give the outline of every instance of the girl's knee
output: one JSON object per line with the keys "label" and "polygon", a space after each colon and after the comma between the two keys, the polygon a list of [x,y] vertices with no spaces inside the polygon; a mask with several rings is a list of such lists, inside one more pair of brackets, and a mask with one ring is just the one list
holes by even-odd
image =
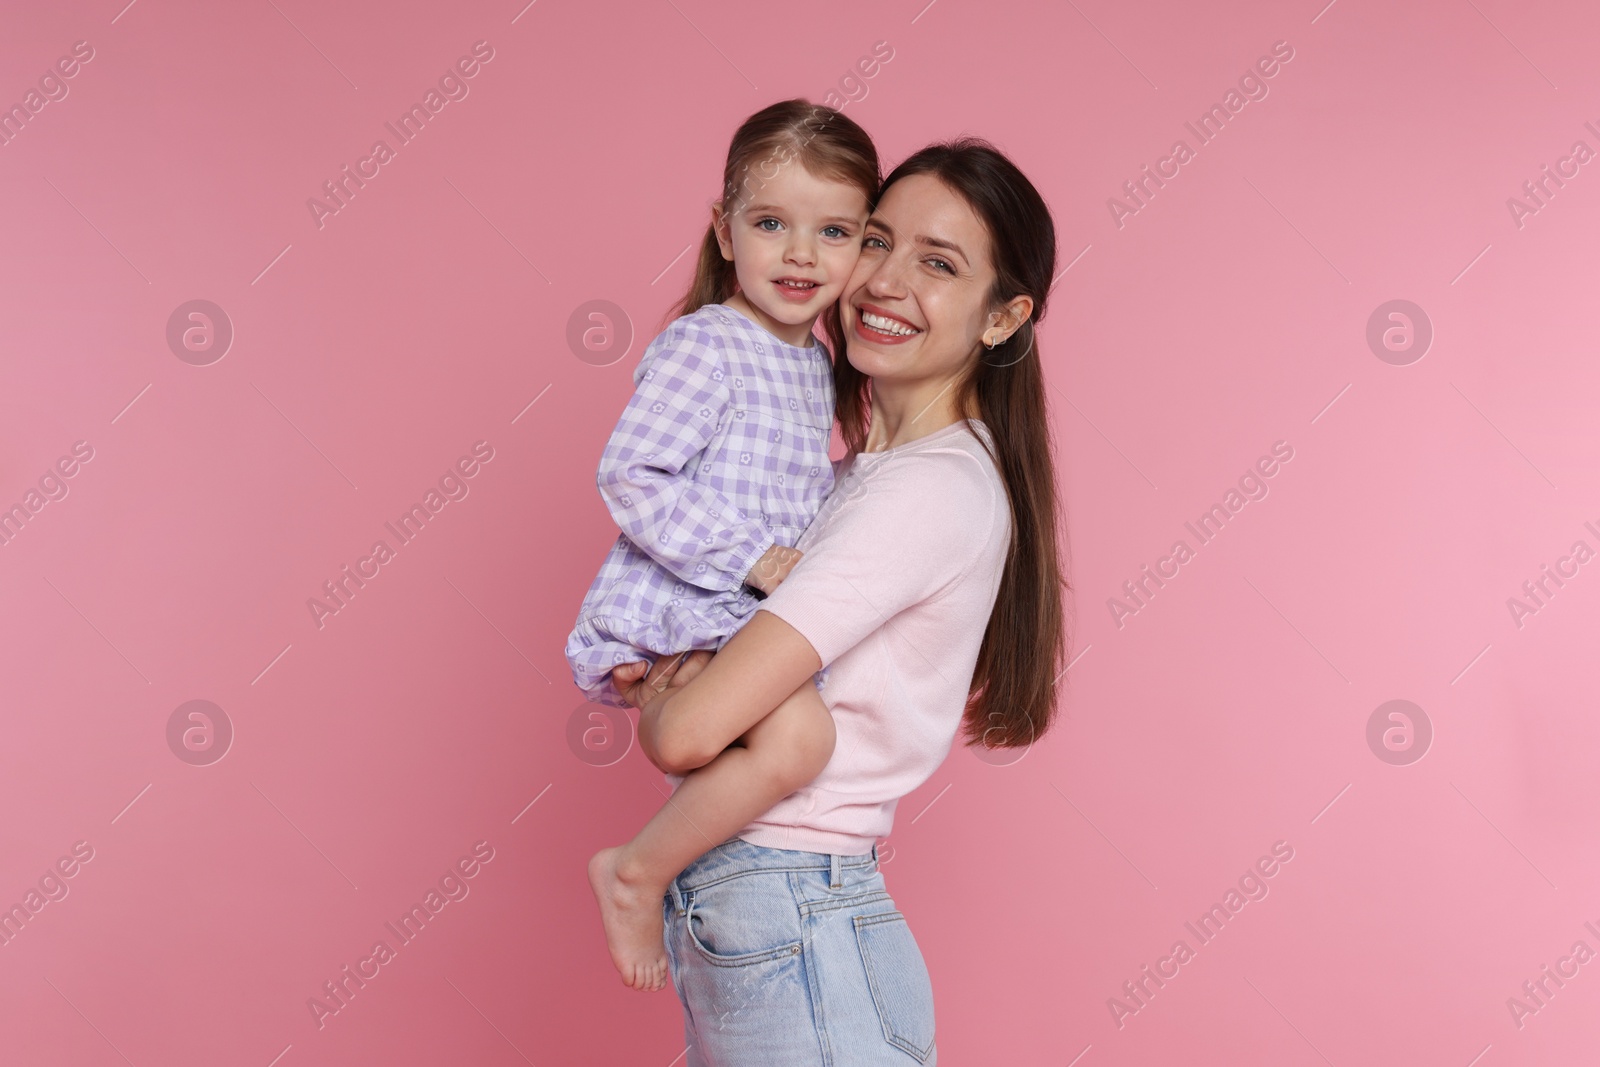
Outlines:
{"label": "girl's knee", "polygon": [[809,684],[781,706],[781,730],[775,732],[772,755],[776,758],[778,777],[793,790],[808,784],[819,775],[831,759],[836,743],[836,727],[831,713],[814,688]]}

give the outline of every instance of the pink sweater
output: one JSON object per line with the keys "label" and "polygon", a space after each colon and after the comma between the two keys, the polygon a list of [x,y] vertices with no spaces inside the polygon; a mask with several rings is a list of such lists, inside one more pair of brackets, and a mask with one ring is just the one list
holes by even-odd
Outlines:
{"label": "pink sweater", "polygon": [[[854,454],[841,461],[834,490],[796,545],[805,554],[789,575],[758,608],[781,617],[808,639],[829,671],[822,694],[836,721],[837,743],[830,762],[814,782],[782,800],[737,836],[765,847],[851,855],[864,854],[890,832],[897,801],[926,781],[949,754],[961,721],[976,659],[995,602],[1011,536],[1011,518],[1003,482],[980,442],[959,422],[883,452]],[[971,425],[987,436],[988,428],[975,419]]]}

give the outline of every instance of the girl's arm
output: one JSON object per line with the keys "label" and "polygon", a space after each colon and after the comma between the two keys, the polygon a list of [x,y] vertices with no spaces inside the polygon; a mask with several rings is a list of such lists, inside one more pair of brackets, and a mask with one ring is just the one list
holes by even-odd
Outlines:
{"label": "girl's arm", "polygon": [[774,534],[759,515],[747,516],[730,498],[709,485],[698,482],[683,468],[713,439],[730,413],[731,397],[722,368],[720,336],[680,319],[652,343],[635,373],[636,388],[603,453],[597,476],[598,487],[616,523],[635,545],[684,582],[715,591],[739,591],[759,559],[775,544]]}
{"label": "girl's arm", "polygon": [[710,762],[730,744],[767,715],[821,668],[821,659],[808,640],[790,624],[772,613],[759,609],[688,682],[673,685],[641,707],[639,727],[640,750],[660,769],[671,774],[685,774]]}

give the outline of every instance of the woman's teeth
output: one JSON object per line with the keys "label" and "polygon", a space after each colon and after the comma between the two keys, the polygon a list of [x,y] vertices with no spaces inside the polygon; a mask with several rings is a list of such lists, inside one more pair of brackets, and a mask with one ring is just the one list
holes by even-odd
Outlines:
{"label": "woman's teeth", "polygon": [[862,312],[862,321],[869,326],[878,331],[899,336],[907,336],[922,332],[894,320],[866,312]]}

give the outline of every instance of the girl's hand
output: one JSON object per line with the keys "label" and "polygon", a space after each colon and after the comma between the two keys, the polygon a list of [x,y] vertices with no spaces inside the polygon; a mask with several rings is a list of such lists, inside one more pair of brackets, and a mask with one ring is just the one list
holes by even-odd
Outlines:
{"label": "girl's hand", "polygon": [[774,544],[754,563],[744,583],[769,596],[788,575],[803,554],[800,550],[779,544]]}
{"label": "girl's hand", "polygon": [[[642,691],[647,669],[651,665],[644,661],[637,661],[616,666],[612,672],[613,684],[629,705],[639,709],[648,698]],[[666,660],[657,660],[657,667]]]}
{"label": "girl's hand", "polygon": [[674,657],[660,656],[652,666],[641,660],[620,665],[612,671],[614,685],[630,705],[642,711],[653,698],[671,688],[681,688],[701,671],[714,653],[709,650],[695,650]]}

